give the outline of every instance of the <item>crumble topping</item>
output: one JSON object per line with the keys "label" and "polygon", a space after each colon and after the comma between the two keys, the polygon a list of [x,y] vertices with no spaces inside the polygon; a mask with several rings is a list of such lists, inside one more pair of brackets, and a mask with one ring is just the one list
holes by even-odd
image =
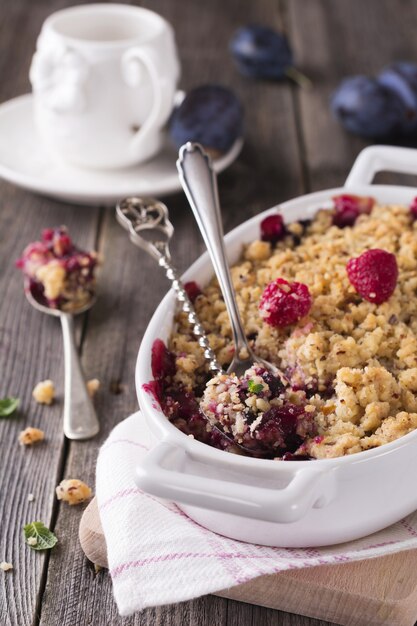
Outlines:
{"label": "crumble topping", "polygon": [[[417,222],[408,207],[396,205],[377,205],[372,199],[343,196],[343,206],[351,202],[350,211],[319,210],[311,222],[286,225],[276,242],[257,240],[244,247],[241,259],[230,269],[246,334],[256,354],[276,365],[287,377],[294,397],[292,403],[303,408],[314,420],[314,432],[307,433],[303,443],[292,453],[313,458],[331,458],[366,450],[394,440],[417,428]],[[210,381],[203,354],[184,313],[178,312],[167,351],[172,357],[167,375],[154,376],[157,381],[156,394],[167,417],[184,432],[214,446],[229,449],[227,443],[213,436],[204,418],[198,421],[198,404],[201,397],[205,411],[217,418],[239,404],[234,394],[233,379]],[[398,276],[382,304],[367,300],[359,294],[349,279],[347,268],[348,261],[374,249],[386,252],[385,257],[395,256]],[[227,311],[217,282],[214,278],[205,288],[201,288],[194,304],[218,360],[226,370],[233,357],[232,335]],[[286,326],[273,326],[262,319],[259,304],[266,287],[278,279],[307,286],[311,297],[311,308],[303,318]],[[228,389],[220,388],[219,394],[227,393],[224,404],[213,390],[217,383],[226,384]],[[229,428],[242,429],[242,421],[237,415],[239,408]],[[251,400],[250,409],[257,408],[256,400]],[[379,275],[372,284],[382,284]],[[368,297],[376,299],[372,288]]]}
{"label": "crumble topping", "polygon": [[87,380],[86,387],[87,385],[87,390],[89,394],[92,398],[95,396],[99,389],[101,384],[99,380],[97,379],[92,379],[88,381]]}
{"label": "crumble topping", "polygon": [[33,390],[32,395],[37,403],[51,405],[55,397],[55,389],[54,384],[50,379],[38,382]]}
{"label": "crumble topping", "polygon": [[2,561],[0,564],[0,569],[5,572],[9,571],[13,569],[13,564],[5,561]]}
{"label": "crumble topping", "polygon": [[37,428],[31,427],[27,427],[26,429],[20,432],[18,439],[20,445],[28,446],[41,441],[44,440],[44,432]]}
{"label": "crumble topping", "polygon": [[92,492],[91,488],[86,484],[80,480],[76,479],[67,479],[62,481],[56,488],[57,499],[67,502],[71,505],[79,504],[91,498]]}

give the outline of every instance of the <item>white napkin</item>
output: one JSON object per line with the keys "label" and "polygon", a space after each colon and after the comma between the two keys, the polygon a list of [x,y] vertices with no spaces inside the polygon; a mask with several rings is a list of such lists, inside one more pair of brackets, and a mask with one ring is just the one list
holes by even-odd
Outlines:
{"label": "white napkin", "polygon": [[179,602],[232,587],[262,575],[290,569],[353,561],[380,556],[417,547],[417,512],[386,529],[362,539],[331,547],[303,549],[270,548],[231,540],[211,532],[191,520],[173,504],[164,502],[144,493],[136,487],[133,479],[135,467],[149,448],[150,440],[144,417],[138,411],[116,426],[101,449],[97,463],[96,492],[101,520],[107,545],[109,568],[112,579],[115,599],[121,615],[127,615],[147,607]]}

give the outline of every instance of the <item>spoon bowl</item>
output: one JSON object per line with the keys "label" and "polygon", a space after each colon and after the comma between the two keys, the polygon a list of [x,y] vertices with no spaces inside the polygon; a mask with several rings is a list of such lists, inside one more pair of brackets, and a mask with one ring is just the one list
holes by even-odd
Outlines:
{"label": "spoon bowl", "polygon": [[63,423],[64,433],[68,439],[76,440],[89,439],[99,432],[99,422],[94,407],[87,389],[75,341],[74,322],[74,316],[87,312],[96,303],[96,296],[92,296],[90,300],[82,306],[70,312],[52,308],[40,303],[33,294],[29,280],[25,280],[24,289],[27,300],[35,309],[45,314],[59,318],[61,323],[64,347],[65,383],[65,393]]}
{"label": "spoon bowl", "polygon": [[29,280],[25,280],[24,287],[25,295],[30,304],[39,311],[43,313],[57,317],[67,314],[75,316],[86,312],[92,308],[98,299],[95,295],[91,296],[90,300],[83,306],[73,310],[69,311],[64,311],[60,309],[54,309],[46,305],[39,302],[33,294],[31,289]]}

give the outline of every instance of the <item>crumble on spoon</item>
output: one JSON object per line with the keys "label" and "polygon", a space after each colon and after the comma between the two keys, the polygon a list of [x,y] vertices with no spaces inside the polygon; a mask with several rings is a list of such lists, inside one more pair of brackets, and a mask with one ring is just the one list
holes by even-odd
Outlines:
{"label": "crumble on spoon", "polygon": [[59,309],[66,312],[73,312],[85,306],[93,298],[95,291],[95,271],[98,264],[98,257],[96,251],[86,252],[81,250],[75,246],[65,226],[43,229],[41,241],[36,241],[29,244],[16,264],[22,271],[28,281],[28,288],[33,296],[39,303],[52,309]]}

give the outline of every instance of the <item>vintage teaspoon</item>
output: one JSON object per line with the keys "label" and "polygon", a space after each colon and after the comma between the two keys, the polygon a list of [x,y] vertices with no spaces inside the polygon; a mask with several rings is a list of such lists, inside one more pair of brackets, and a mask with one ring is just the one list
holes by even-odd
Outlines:
{"label": "vintage teaspoon", "polygon": [[279,377],[286,386],[288,383],[283,374],[272,364],[254,354],[246,338],[237,304],[225,249],[223,229],[220,208],[216,174],[209,156],[199,144],[189,142],[180,148],[177,166],[181,183],[191,207],[210,256],[223,296],[230,319],[235,350],[234,357],[228,369],[228,373],[233,373],[240,377],[257,362],[268,370],[275,376]]}
{"label": "vintage teaspoon", "polygon": [[99,422],[92,402],[88,392],[75,342],[73,315],[84,313],[92,307],[96,300],[94,296],[84,306],[70,313],[48,307],[38,302],[31,291],[29,282],[25,280],[25,294],[30,304],[40,312],[59,318],[61,323],[64,347],[65,385],[65,391],[63,425],[64,433],[67,438],[74,440],[88,439],[96,435],[99,431]]}

